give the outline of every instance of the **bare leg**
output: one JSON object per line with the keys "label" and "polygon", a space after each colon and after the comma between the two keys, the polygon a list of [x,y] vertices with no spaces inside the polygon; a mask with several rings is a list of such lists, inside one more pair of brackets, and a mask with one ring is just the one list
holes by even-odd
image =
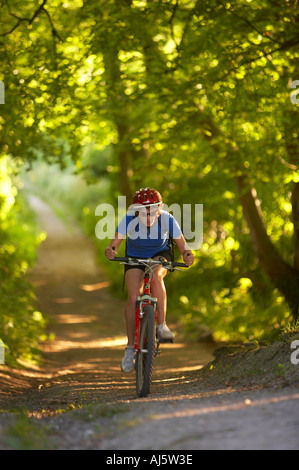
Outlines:
{"label": "bare leg", "polygon": [[144,273],[139,269],[131,269],[127,271],[125,279],[128,295],[127,302],[125,308],[125,312],[127,332],[128,342],[128,346],[134,346],[135,330],[135,314],[136,300],[137,296],[142,295],[143,283],[143,277]]}
{"label": "bare leg", "polygon": [[152,296],[157,298],[157,321],[158,325],[165,323],[166,319],[167,301],[167,295],[165,286],[164,282],[164,278],[168,271],[164,268],[160,267],[155,270],[153,278],[151,282],[151,292]]}

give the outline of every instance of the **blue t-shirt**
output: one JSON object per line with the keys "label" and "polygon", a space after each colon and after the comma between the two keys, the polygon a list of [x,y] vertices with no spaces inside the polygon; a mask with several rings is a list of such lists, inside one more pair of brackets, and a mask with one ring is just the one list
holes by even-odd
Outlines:
{"label": "blue t-shirt", "polygon": [[180,226],[174,217],[167,212],[162,210],[160,215],[153,226],[148,228],[144,223],[142,223],[138,216],[135,216],[135,212],[130,212],[122,219],[115,232],[122,234],[125,238],[128,234],[127,245],[127,255],[130,256],[144,258],[148,258],[153,257],[157,253],[164,250],[169,250],[168,241],[170,235],[173,239],[181,237],[182,232]]}

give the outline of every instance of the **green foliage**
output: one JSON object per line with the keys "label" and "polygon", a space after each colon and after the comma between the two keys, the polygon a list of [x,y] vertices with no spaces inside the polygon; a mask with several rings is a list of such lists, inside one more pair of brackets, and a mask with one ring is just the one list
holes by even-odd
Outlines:
{"label": "green foliage", "polygon": [[[205,338],[207,330],[211,333],[216,341],[239,341],[268,340],[276,338],[289,320],[289,311],[283,302],[283,298],[275,289],[268,298],[264,298],[261,292],[256,292],[249,278],[241,278],[237,280],[237,276],[231,276],[228,269],[209,270],[204,268],[199,269],[194,268],[195,272],[177,276],[175,280],[168,280],[169,309],[180,321],[184,330],[188,336],[196,340]],[[194,277],[198,279],[196,288],[190,286]],[[203,260],[201,266],[205,265]]]}
{"label": "green foliage", "polygon": [[19,411],[15,412],[13,423],[9,425],[5,428],[5,435],[4,440],[5,444],[9,449],[16,450],[53,450],[53,445],[49,441],[48,434],[49,436],[49,426],[41,423],[41,420],[34,418],[30,418],[27,414],[26,410]]}
{"label": "green foliage", "polygon": [[[273,1],[170,0],[164,1],[110,0],[67,1],[49,0],[40,4],[34,0],[25,3],[15,0],[4,3],[2,12],[0,78],[6,84],[6,105],[1,107],[0,126],[6,130],[6,137],[0,138],[0,154],[9,154],[30,164],[38,158],[70,169],[61,175],[62,190],[55,186],[56,195],[63,197],[90,233],[94,233],[94,209],[101,201],[115,203],[118,193],[130,195],[136,187],[149,185],[159,188],[167,204],[204,204],[204,240],[193,271],[169,278],[170,301],[177,306],[181,296],[188,298],[181,309],[186,327],[202,322],[214,330],[216,336],[248,339],[272,334],[285,326],[290,317],[282,295],[272,285],[256,255],[236,188],[236,178],[243,174],[256,190],[266,230],[282,261],[294,267],[296,253],[293,241],[292,190],[299,181],[298,130],[298,105],[291,101],[291,82],[296,79],[298,57],[297,4],[295,0],[277,2]],[[43,185],[52,191],[52,175],[50,171]],[[75,184],[68,171],[82,174]],[[86,190],[82,177],[94,184]]]}
{"label": "green foliage", "polygon": [[33,288],[26,276],[28,270],[36,260],[36,249],[44,235],[38,233],[33,216],[21,196],[16,194],[16,188],[12,181],[9,166],[9,160],[1,158],[0,163],[0,195],[1,201],[0,210],[0,337],[5,345],[5,362],[10,365],[16,365],[20,359],[30,361],[38,359],[39,353],[39,345],[44,331],[45,321],[41,313],[37,311],[34,306],[35,298]]}
{"label": "green foliage", "polygon": [[[166,279],[168,301],[169,319],[180,321],[186,334],[196,340],[202,337],[203,330],[209,329],[217,341],[246,341],[275,338],[288,323],[290,314],[279,291],[273,289],[267,278],[255,263],[255,257],[248,237],[234,236],[232,232],[233,226],[226,222],[224,226],[218,225],[214,219],[210,225],[205,220],[204,242],[200,251],[196,253],[195,266],[189,269],[169,274]],[[103,254],[108,241],[95,239],[95,226],[98,220],[95,216],[95,209],[100,202],[113,203],[113,198],[107,199],[107,183],[105,179],[93,185],[87,185],[80,175],[73,175],[71,169],[61,171],[58,167],[38,164],[33,172],[26,175],[35,189],[55,210],[59,209],[63,215],[64,220],[70,222],[68,215],[74,216],[80,223],[86,233],[94,239],[99,262],[108,275],[114,293],[125,297],[126,293],[122,293],[123,269],[116,263],[108,262]],[[124,256],[124,243],[119,249],[119,256]],[[245,253],[239,249],[239,243],[245,249]],[[176,249],[176,257],[179,261],[180,256]],[[218,208],[215,204],[213,216]],[[75,197],[80,192],[80,198]]]}
{"label": "green foliage", "polygon": [[[22,172],[22,178],[28,190],[35,193],[47,202],[51,207],[64,221],[71,229],[75,218],[75,223],[79,222],[82,229],[94,242],[97,257],[99,262],[111,280],[112,288],[115,293],[120,293],[123,280],[123,270],[115,263],[107,263],[103,258],[103,254],[108,242],[107,240],[100,240],[96,238],[95,231],[97,220],[95,213],[96,207],[102,203],[115,203],[109,180],[102,178],[96,183],[90,184],[86,182],[84,173],[76,174],[75,166],[69,166],[62,171],[58,165],[49,165],[42,162],[36,162],[30,172]],[[124,246],[121,246],[119,255],[124,257]]]}

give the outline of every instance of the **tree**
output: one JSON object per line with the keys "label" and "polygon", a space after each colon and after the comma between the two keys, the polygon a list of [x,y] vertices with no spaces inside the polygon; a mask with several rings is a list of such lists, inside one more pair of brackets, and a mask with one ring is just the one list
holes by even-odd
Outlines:
{"label": "tree", "polygon": [[3,12],[1,77],[6,83],[6,94],[9,105],[1,116],[7,132],[1,143],[2,152],[30,160],[38,154],[63,163],[66,155],[71,154],[80,170],[82,150],[87,144],[95,144],[99,149],[112,146],[114,151],[107,168],[107,176],[118,175],[118,185],[114,188],[130,198],[135,185],[157,185],[174,202],[204,202],[207,233],[206,240],[224,244],[230,256],[223,255],[223,262],[231,262],[239,277],[248,276],[261,291],[264,285],[262,270],[275,287],[282,293],[292,310],[294,318],[298,317],[299,213],[298,205],[299,165],[296,120],[298,108],[290,99],[290,85],[296,78],[296,66],[298,59],[297,0],[246,0],[226,2],[219,0],[164,0],[158,1],[112,0],[108,2],[101,0],[71,0],[62,5],[58,0],[31,1],[24,3],[2,1]]}

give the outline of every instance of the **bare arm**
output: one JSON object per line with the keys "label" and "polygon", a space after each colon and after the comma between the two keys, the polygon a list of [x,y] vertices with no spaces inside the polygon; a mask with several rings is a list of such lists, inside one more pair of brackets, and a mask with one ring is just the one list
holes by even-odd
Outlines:
{"label": "bare arm", "polygon": [[174,239],[175,242],[179,250],[182,255],[184,261],[186,265],[191,266],[194,262],[194,256],[191,250],[190,250],[184,237],[182,233],[181,236],[178,238]]}
{"label": "bare arm", "polygon": [[113,260],[116,254],[121,243],[125,237],[121,234],[117,232],[116,232],[113,239],[111,241],[108,246],[105,250],[105,255],[109,260]]}

